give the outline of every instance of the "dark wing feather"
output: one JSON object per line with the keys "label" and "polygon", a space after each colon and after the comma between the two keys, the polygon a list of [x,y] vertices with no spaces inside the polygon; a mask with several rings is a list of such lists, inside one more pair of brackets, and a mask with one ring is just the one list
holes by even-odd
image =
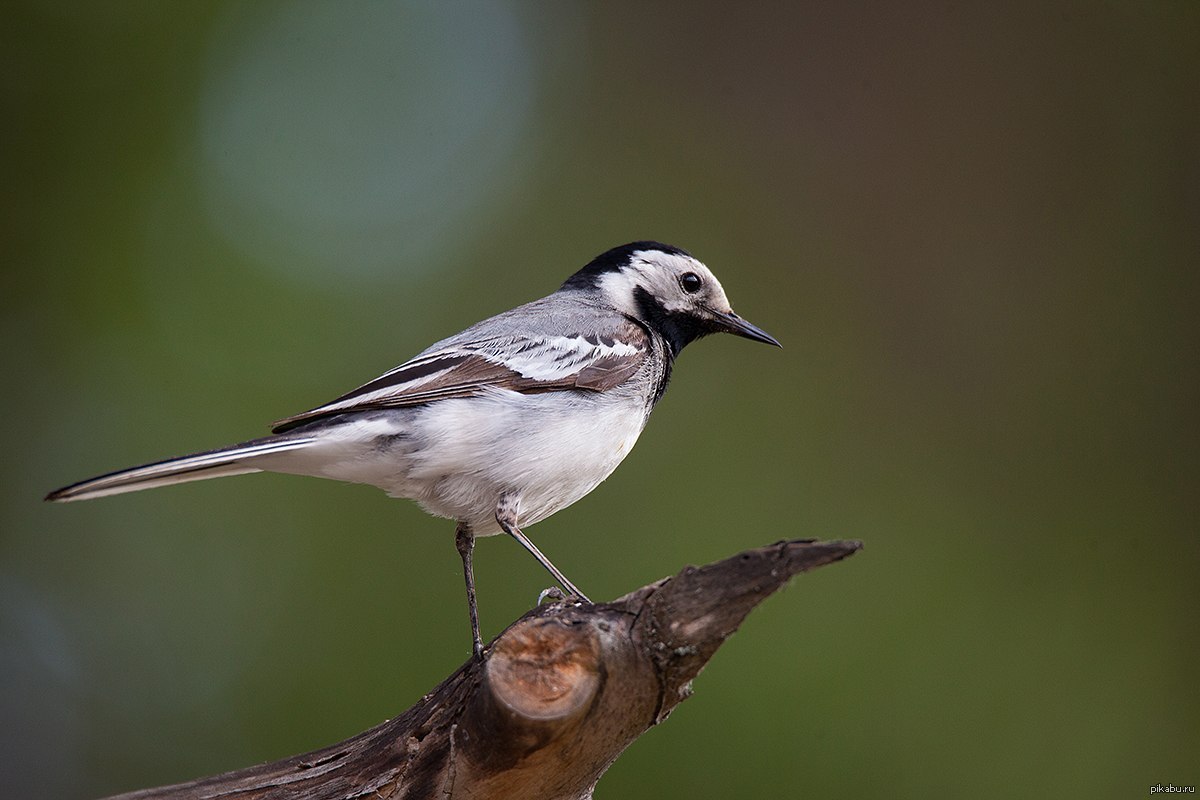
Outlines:
{"label": "dark wing feather", "polygon": [[644,351],[639,357],[621,356],[605,356],[597,359],[590,365],[580,370],[575,376],[574,385],[577,388],[603,392],[616,387],[634,375],[640,367],[644,356]]}
{"label": "dark wing feather", "polygon": [[641,366],[649,351],[649,339],[641,327],[629,322],[615,334],[606,336],[574,334],[536,338],[500,337],[461,344],[417,357],[321,407],[276,422],[272,431],[279,433],[315,419],[353,411],[414,406],[446,399],[469,397],[497,389],[528,393],[570,390],[607,391],[630,379]]}

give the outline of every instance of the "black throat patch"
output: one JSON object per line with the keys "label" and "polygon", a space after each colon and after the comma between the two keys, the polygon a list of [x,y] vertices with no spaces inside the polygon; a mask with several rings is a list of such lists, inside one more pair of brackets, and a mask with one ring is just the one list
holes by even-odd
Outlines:
{"label": "black throat patch", "polygon": [[636,286],[633,291],[633,297],[636,304],[638,317],[653,330],[661,335],[669,345],[671,358],[674,359],[687,344],[711,332],[710,328],[701,320],[691,314],[668,311],[657,298],[641,286]]}

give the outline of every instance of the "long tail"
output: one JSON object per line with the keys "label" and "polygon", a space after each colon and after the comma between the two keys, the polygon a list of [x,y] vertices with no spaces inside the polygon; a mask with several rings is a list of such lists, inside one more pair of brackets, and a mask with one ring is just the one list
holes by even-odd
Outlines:
{"label": "long tail", "polygon": [[174,458],[110,473],[76,483],[51,492],[45,499],[54,503],[81,500],[206,479],[262,471],[254,462],[264,456],[273,455],[308,446],[315,440],[307,437],[272,436],[228,447]]}

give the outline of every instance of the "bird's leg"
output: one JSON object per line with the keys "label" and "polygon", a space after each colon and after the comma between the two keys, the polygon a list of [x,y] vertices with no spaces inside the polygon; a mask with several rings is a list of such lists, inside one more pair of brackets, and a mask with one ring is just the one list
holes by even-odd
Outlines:
{"label": "bird's leg", "polygon": [[496,519],[503,531],[513,537],[531,554],[536,558],[539,562],[569,594],[587,603],[592,603],[531,541],[517,526],[517,516],[519,508],[519,496],[511,492],[505,492],[497,503]]}
{"label": "bird's leg", "polygon": [[466,587],[473,641],[473,652],[476,659],[482,658],[483,649],[478,618],[475,584],[473,574],[472,559],[475,537],[469,526],[463,522],[459,522],[456,531],[456,546],[462,560]]}

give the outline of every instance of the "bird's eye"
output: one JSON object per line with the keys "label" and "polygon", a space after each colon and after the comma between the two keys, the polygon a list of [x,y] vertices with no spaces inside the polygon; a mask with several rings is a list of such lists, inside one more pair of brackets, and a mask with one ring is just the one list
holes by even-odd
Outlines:
{"label": "bird's eye", "polygon": [[695,293],[702,287],[702,279],[694,273],[689,272],[684,274],[680,278],[680,284],[684,291],[688,293]]}

